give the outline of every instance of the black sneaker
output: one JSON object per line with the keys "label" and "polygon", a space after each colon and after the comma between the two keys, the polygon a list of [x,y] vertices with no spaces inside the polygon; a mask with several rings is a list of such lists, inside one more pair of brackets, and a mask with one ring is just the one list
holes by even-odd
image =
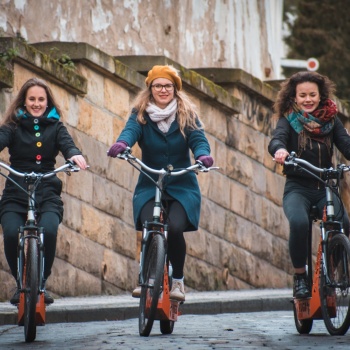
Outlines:
{"label": "black sneaker", "polygon": [[308,279],[306,273],[302,274],[295,274],[294,277],[293,295],[296,299],[300,299],[309,298],[310,296],[310,292],[308,284]]}
{"label": "black sneaker", "polygon": [[15,305],[19,304],[20,300],[20,290],[18,289],[17,288],[14,294],[10,300],[10,303],[14,305]]}
{"label": "black sneaker", "polygon": [[44,300],[45,304],[50,304],[54,303],[54,300],[52,296],[46,291],[44,291]]}

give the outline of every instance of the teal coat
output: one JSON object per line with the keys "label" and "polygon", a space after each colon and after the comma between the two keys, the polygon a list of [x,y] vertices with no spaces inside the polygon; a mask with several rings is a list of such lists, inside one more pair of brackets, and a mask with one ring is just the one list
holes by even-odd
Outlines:
{"label": "teal coat", "polygon": [[[125,141],[131,148],[137,141],[142,151],[142,161],[151,168],[157,169],[166,168],[169,164],[173,165],[174,169],[185,168],[191,165],[190,152],[191,149],[195,159],[202,155],[210,155],[210,147],[203,130],[186,130],[186,139],[182,136],[176,119],[172,124],[168,132],[165,134],[159,129],[156,123],[152,122],[147,114],[145,116],[147,123],[143,125],[137,122],[137,113],[133,111],[117,141]],[[181,203],[185,210],[190,224],[186,231],[194,231],[198,229],[201,204],[201,195],[196,176],[192,171],[183,175],[171,177],[166,177],[164,181],[166,193]],[[155,193],[155,185],[144,175],[141,172],[133,195],[133,209],[135,226],[137,230],[141,230],[142,226],[140,219],[141,210],[146,203],[154,197]],[[150,174],[153,179],[157,179],[157,175]]]}

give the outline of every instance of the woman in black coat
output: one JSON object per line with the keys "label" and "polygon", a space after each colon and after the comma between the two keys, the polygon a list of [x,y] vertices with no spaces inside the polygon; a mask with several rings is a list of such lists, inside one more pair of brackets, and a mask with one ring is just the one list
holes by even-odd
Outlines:
{"label": "woman in black coat", "polygon": [[[11,167],[20,172],[36,172],[43,173],[54,170],[57,155],[60,151],[66,160],[74,161],[82,170],[87,168],[86,162],[80,151],[75,145],[65,126],[59,121],[61,112],[48,85],[40,79],[32,78],[23,85],[15,99],[10,106],[4,117],[4,121],[0,127],[0,151],[7,147],[9,151]],[[55,255],[58,226],[62,220],[63,210],[63,203],[61,199],[62,182],[56,175],[44,180],[38,187],[36,194],[36,201],[38,205],[38,225],[44,227],[45,231],[44,241],[45,255],[44,280],[50,275]],[[0,218],[4,236],[4,246],[5,254],[13,276],[17,280],[17,259],[18,227],[25,224],[27,211],[27,195],[15,186],[11,181],[7,180],[0,203]],[[19,292],[17,283],[17,289],[10,302],[16,305],[19,301]],[[23,187],[27,188],[23,179],[11,174],[12,178]],[[53,303],[53,298],[45,291],[45,303]]]}
{"label": "woman in black coat", "polygon": [[[326,77],[314,72],[300,72],[293,75],[283,83],[274,107],[276,114],[279,119],[268,147],[269,152],[274,158],[276,162],[282,165],[290,152],[295,151],[298,157],[304,159],[319,168],[328,168],[332,166],[332,159],[334,146],[350,161],[350,136],[337,115],[337,108],[335,104],[330,98],[335,90],[334,84]],[[309,214],[312,206],[317,206],[320,218],[326,201],[324,184],[305,172],[300,172],[293,167],[284,165],[284,172],[286,178],[283,200],[283,208],[289,222],[290,227],[289,250],[293,266],[295,270],[293,296],[297,298],[305,298],[310,296],[310,288],[307,281],[306,271],[307,249],[307,238],[309,226]],[[336,219],[343,220],[345,233],[349,236],[349,220],[346,211],[342,218],[339,200],[334,196]]]}

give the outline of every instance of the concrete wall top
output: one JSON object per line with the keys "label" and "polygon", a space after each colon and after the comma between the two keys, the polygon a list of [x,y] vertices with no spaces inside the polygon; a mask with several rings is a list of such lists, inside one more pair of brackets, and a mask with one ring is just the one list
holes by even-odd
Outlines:
{"label": "concrete wall top", "polygon": [[200,94],[205,95],[212,100],[212,102],[218,106],[234,113],[239,113],[241,109],[240,101],[229,93],[219,85],[215,84],[205,77],[200,75],[194,71],[185,68],[178,63],[163,56],[129,56],[113,57],[97,49],[86,43],[54,42],[48,42],[46,43],[40,43],[31,45],[39,50],[49,55],[55,47],[54,57],[59,58],[61,54],[66,54],[73,60],[79,61],[81,60],[93,65],[99,70],[103,69],[107,72],[112,74],[131,90],[137,90],[145,87],[145,79],[144,74],[155,65],[170,64],[179,70],[181,76],[184,84],[191,90],[195,91]]}
{"label": "concrete wall top", "polygon": [[[66,68],[50,57],[37,50],[33,47],[13,38],[0,38],[0,53],[11,52],[14,60],[19,60],[24,65],[30,66],[35,71],[44,71],[47,75],[49,79],[53,80],[57,83],[65,86],[65,88],[75,94],[82,95],[86,93],[87,86],[87,82],[85,78],[71,70]],[[7,80],[5,75],[5,79],[1,82],[4,86],[6,84],[12,86],[11,82]],[[5,65],[4,72],[8,71]]]}

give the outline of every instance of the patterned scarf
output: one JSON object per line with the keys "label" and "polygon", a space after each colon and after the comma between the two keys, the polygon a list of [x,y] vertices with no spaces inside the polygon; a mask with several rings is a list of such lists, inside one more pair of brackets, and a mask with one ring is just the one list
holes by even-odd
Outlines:
{"label": "patterned scarf", "polygon": [[168,132],[172,123],[175,119],[177,111],[177,101],[178,100],[174,99],[163,109],[159,108],[156,104],[149,103],[146,109],[146,111],[153,122],[157,123],[158,128],[164,133]]}
{"label": "patterned scarf", "polygon": [[298,108],[295,104],[286,116],[291,126],[299,135],[299,149],[305,150],[306,145],[309,141],[311,146],[311,139],[324,143],[330,148],[330,139],[329,135],[334,126],[334,120],[338,111],[335,102],[329,99],[327,99],[322,107],[320,107],[311,113],[308,113]]}

